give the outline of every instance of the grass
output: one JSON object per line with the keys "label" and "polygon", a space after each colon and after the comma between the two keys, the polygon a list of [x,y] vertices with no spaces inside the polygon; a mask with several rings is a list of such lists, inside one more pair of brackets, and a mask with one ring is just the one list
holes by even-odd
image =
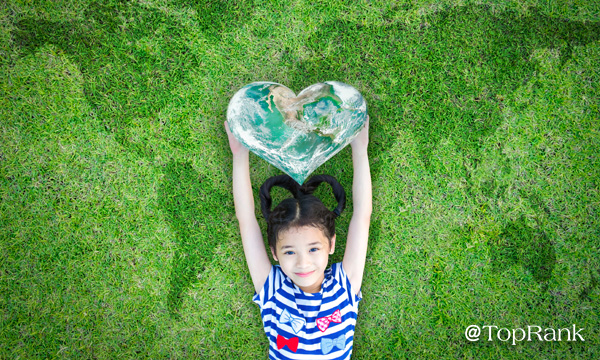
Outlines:
{"label": "grass", "polygon": [[[284,6],[273,1],[50,1],[28,2],[14,0],[0,4],[0,337],[2,358],[265,358],[267,345],[244,259],[231,196],[231,158],[222,124],[230,97],[242,86],[257,79],[281,82],[297,92],[315,82],[335,79],[354,85],[366,97],[371,118],[370,149],[374,196],[374,214],[353,358],[414,358],[591,359],[599,357],[600,233],[598,181],[600,50],[600,8],[595,1],[416,1],[391,4],[386,1],[300,1]],[[583,328],[584,342],[538,342],[466,341],[464,331],[471,324],[516,328],[529,326]],[[351,152],[346,148],[315,172],[333,175],[351,192]],[[255,193],[266,178],[281,172],[256,156],[251,156],[251,176]],[[338,222],[338,248],[331,260],[340,262],[352,207],[351,202]],[[327,189],[318,189],[326,204],[334,206]]]}

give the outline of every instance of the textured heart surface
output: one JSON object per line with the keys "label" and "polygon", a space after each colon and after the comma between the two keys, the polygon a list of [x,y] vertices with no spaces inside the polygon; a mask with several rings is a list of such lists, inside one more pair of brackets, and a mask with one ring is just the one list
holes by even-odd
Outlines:
{"label": "textured heart surface", "polygon": [[289,175],[300,184],[318,167],[350,143],[363,128],[367,118],[367,105],[362,95],[353,87],[342,82],[329,81],[311,85],[300,92],[297,96],[288,88],[278,83],[266,82],[256,82],[246,85],[233,96],[227,109],[227,120],[232,134],[245,146],[259,156]]}

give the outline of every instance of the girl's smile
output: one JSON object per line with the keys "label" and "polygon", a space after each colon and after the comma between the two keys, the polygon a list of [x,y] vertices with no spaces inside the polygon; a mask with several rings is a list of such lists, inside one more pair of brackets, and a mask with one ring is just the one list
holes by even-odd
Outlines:
{"label": "girl's smile", "polygon": [[314,271],[306,273],[297,273],[295,274],[301,277],[307,277],[314,273]]}
{"label": "girl's smile", "polygon": [[307,225],[306,227],[292,228],[280,234],[276,245],[276,249],[271,249],[275,260],[279,261],[282,271],[303,291],[309,293],[319,292],[324,278],[324,273],[328,263],[328,256],[333,253],[335,242],[335,234],[330,242],[324,234],[322,230]]}

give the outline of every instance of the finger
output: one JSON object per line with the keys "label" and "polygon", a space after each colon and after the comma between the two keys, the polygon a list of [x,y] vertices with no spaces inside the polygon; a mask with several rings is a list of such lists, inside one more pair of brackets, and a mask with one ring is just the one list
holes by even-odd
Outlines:
{"label": "finger", "polygon": [[226,122],[225,120],[224,124],[226,131],[227,135],[230,136],[231,134],[231,132],[229,128],[227,120]]}

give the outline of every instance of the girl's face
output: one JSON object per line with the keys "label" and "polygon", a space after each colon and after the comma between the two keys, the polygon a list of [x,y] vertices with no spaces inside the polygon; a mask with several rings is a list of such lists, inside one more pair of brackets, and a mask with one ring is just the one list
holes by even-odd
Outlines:
{"label": "girl's face", "polygon": [[328,239],[320,229],[309,226],[306,227],[292,228],[280,234],[274,250],[271,248],[274,259],[279,262],[282,270],[300,289],[307,293],[315,293],[320,291],[324,276],[324,272],[328,263],[328,256],[334,252],[335,240],[335,234],[331,241],[331,247]]}

